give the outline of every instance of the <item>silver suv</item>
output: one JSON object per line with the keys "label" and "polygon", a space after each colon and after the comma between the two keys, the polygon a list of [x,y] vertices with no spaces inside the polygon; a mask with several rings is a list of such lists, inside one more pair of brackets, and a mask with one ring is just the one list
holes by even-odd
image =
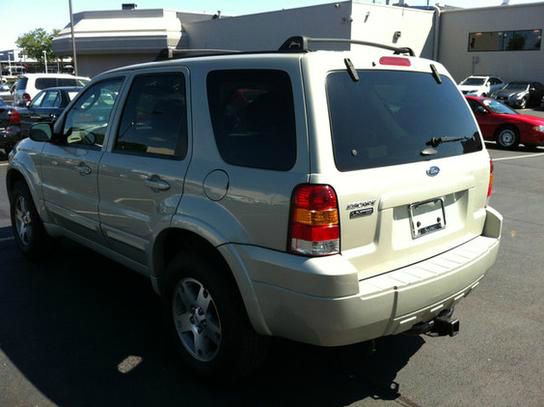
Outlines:
{"label": "silver suv", "polygon": [[408,331],[455,335],[460,325],[452,316],[454,306],[474,289],[496,260],[503,218],[487,204],[492,188],[492,167],[472,112],[448,72],[438,63],[409,55],[411,50],[381,46],[360,51],[307,51],[308,38],[291,38],[279,52],[231,54],[183,58],[116,69],[98,76],[76,97],[52,127],[43,123],[33,126],[31,137],[21,142],[11,154],[7,180],[13,226],[18,247],[31,258],[46,253],[52,238],[66,236],[149,277],[156,292],[162,296],[180,356],[201,375],[233,378],[248,372],[263,358],[268,336],[277,336],[320,346],[344,345]]}

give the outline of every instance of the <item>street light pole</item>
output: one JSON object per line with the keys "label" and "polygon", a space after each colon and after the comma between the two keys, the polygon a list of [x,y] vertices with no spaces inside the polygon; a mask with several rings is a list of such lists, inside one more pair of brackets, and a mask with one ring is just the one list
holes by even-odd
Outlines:
{"label": "street light pole", "polygon": [[47,54],[45,50],[43,52],[42,50],[44,58],[45,71],[46,75],[48,73],[47,58]]}
{"label": "street light pole", "polygon": [[72,50],[73,56],[72,55],[73,60],[74,72],[77,77],[78,75],[78,67],[77,62],[76,49],[74,31],[74,24],[72,8],[72,0],[69,0],[70,23],[71,27]]}

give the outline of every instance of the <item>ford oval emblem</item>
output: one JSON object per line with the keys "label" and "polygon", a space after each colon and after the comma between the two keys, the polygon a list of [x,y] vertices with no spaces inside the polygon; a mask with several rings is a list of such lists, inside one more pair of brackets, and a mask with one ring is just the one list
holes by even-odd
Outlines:
{"label": "ford oval emblem", "polygon": [[427,175],[431,177],[433,177],[439,174],[440,170],[440,168],[436,166],[431,166],[426,172]]}

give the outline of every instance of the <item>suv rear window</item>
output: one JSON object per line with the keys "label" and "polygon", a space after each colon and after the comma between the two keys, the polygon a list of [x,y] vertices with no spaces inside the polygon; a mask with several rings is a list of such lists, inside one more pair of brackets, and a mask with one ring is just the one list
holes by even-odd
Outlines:
{"label": "suv rear window", "polygon": [[27,85],[28,79],[27,77],[20,77],[16,82],[16,90],[25,90]]}
{"label": "suv rear window", "polygon": [[[341,171],[349,171],[401,164],[474,152],[483,149],[477,126],[463,98],[452,81],[441,75],[442,83],[438,84],[430,73],[415,72],[359,70],[360,81],[354,82],[346,72],[342,71],[329,73],[327,80],[327,94],[336,167]],[[436,149],[438,153],[424,157],[421,152],[433,137],[463,137],[464,140],[440,144]]]}
{"label": "suv rear window", "polygon": [[219,152],[224,161],[230,164],[248,167],[285,171],[292,168],[296,159],[296,134],[294,109],[291,83],[287,72],[275,70],[227,70],[210,72],[207,78],[208,101],[215,138]]}

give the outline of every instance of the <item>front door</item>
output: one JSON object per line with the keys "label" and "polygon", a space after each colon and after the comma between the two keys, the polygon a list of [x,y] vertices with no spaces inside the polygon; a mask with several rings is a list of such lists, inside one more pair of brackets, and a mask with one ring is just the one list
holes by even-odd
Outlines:
{"label": "front door", "polygon": [[99,170],[100,216],[102,229],[110,247],[145,266],[154,234],[169,224],[182,195],[184,179],[189,159],[189,133],[188,126],[189,108],[186,97],[188,93],[188,72],[182,68],[142,70],[132,77],[129,91],[114,135],[101,161]]}
{"label": "front door", "polygon": [[124,78],[112,78],[96,83],[86,90],[56,126],[54,140],[44,147],[41,165],[42,186],[46,208],[57,224],[87,239],[101,241],[98,214],[98,186],[97,181],[98,165],[103,153],[102,148],[110,128],[109,123],[110,117],[116,105],[116,100]]}

